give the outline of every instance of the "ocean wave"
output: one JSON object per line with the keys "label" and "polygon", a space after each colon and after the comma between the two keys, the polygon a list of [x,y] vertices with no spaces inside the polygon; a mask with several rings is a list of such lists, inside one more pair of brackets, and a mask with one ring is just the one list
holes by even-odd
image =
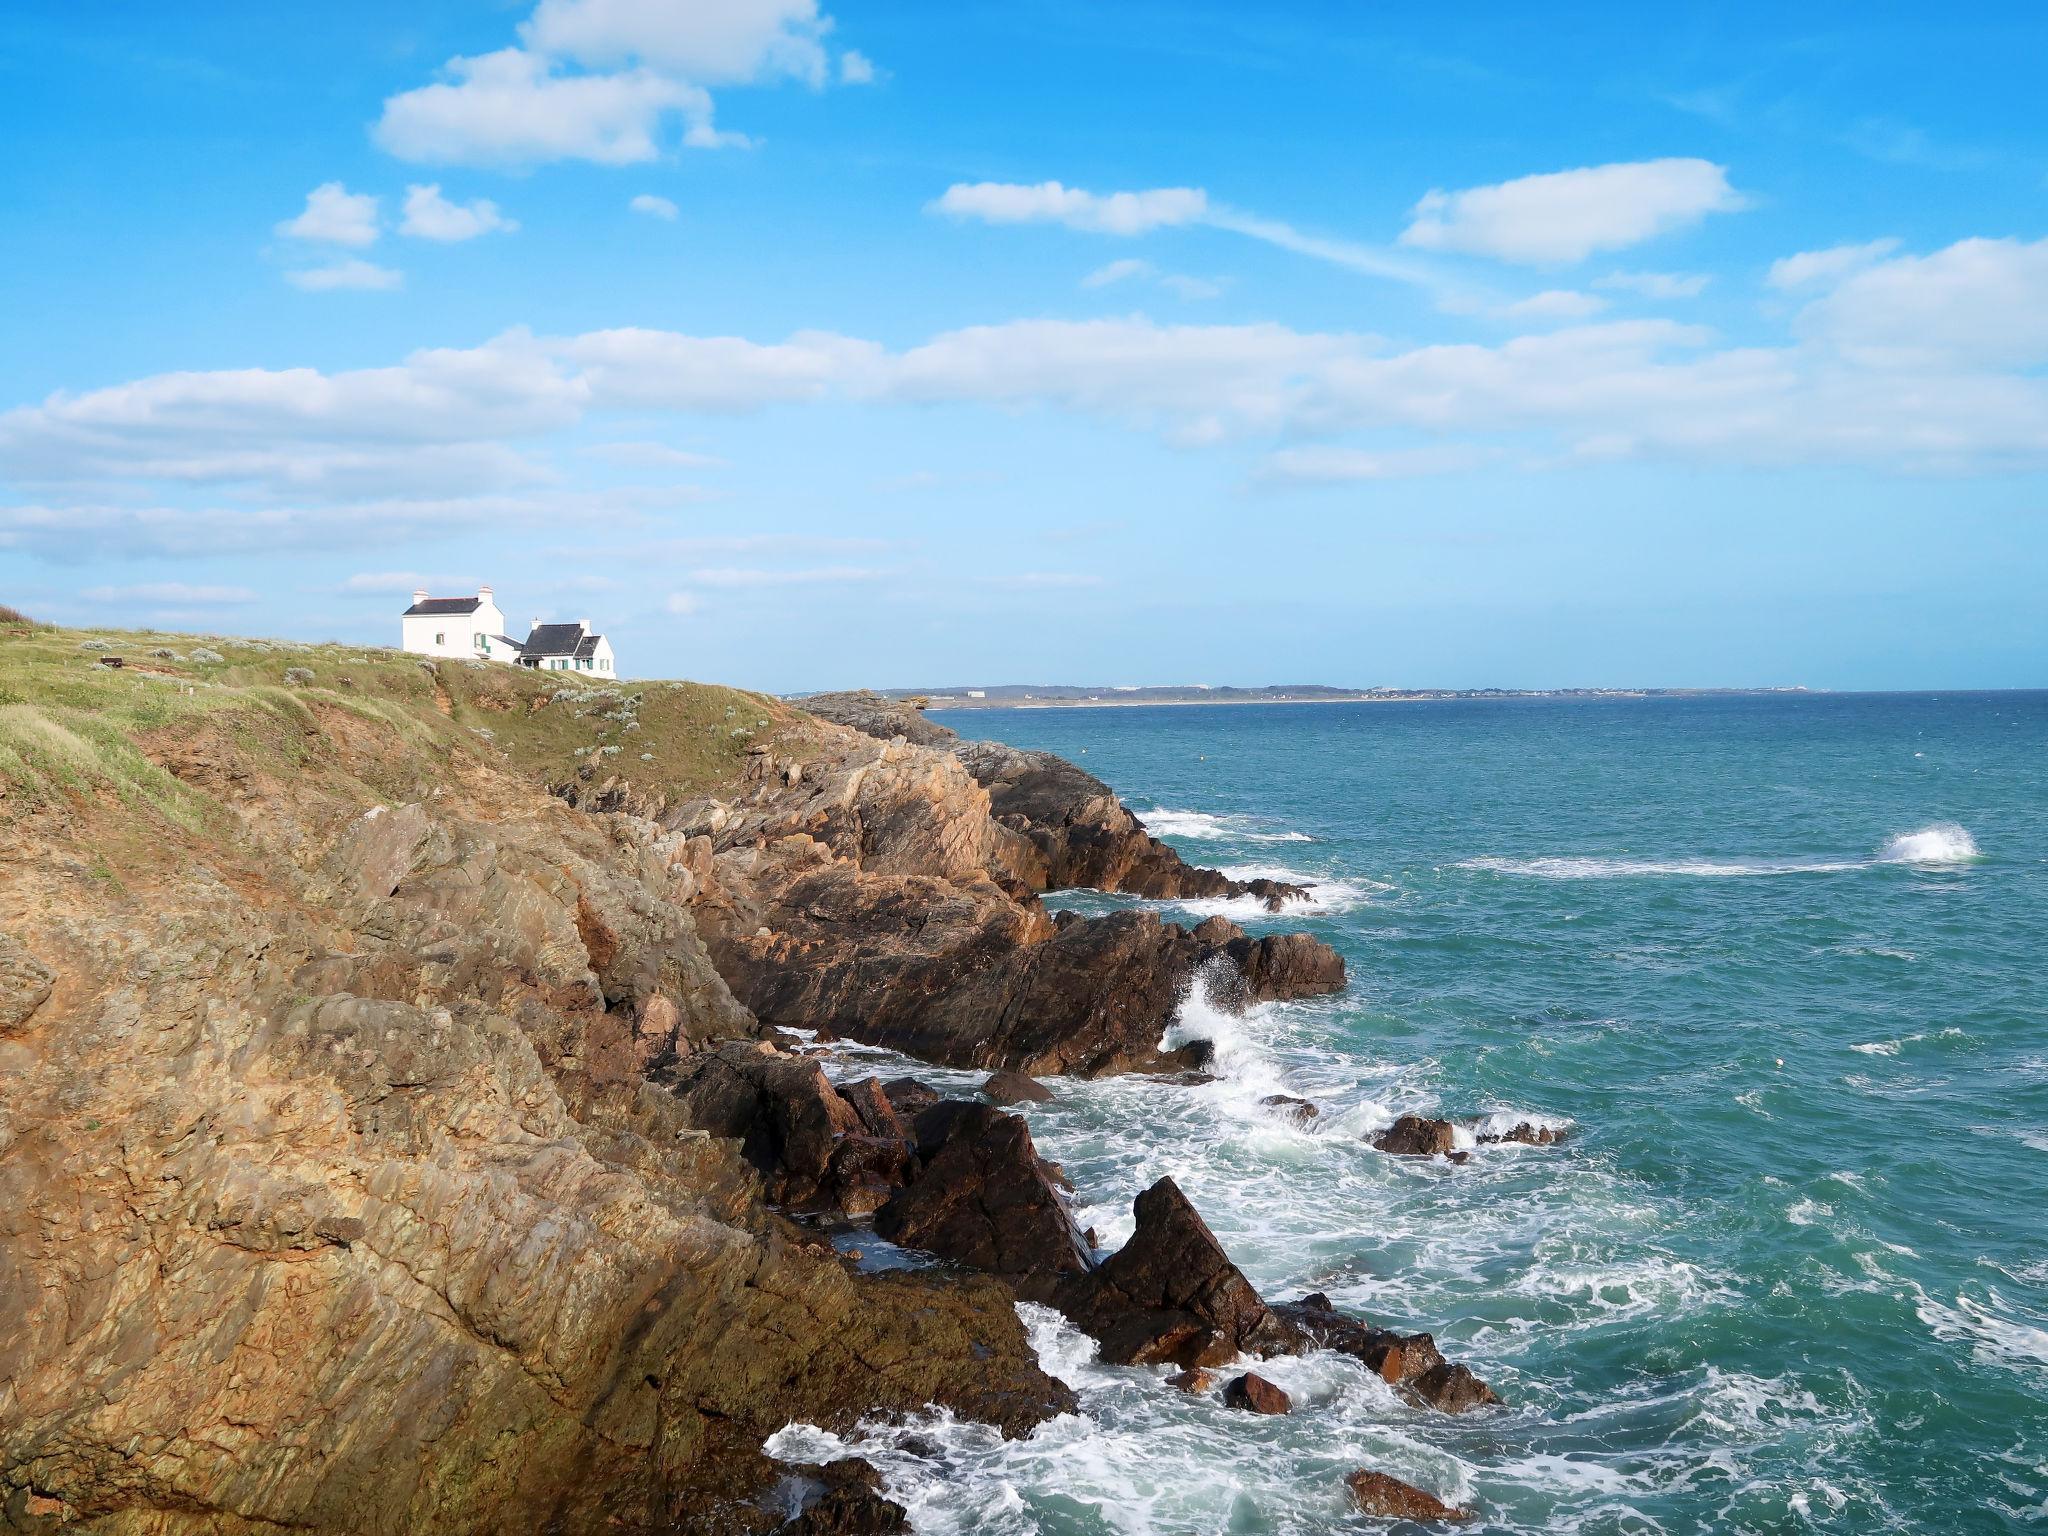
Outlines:
{"label": "ocean wave", "polygon": [[1859,860],[1812,858],[1790,859],[1719,859],[1696,857],[1637,859],[1602,856],[1476,857],[1460,861],[1452,867],[1490,873],[1558,880],[1581,880],[1638,877],[1688,877],[1717,878],[1842,873],[1884,865],[1945,866],[1978,862],[1984,857],[1970,833],[1959,825],[1943,822],[1889,838],[1872,857]]}
{"label": "ocean wave", "polygon": [[1194,840],[1269,843],[1312,842],[1308,834],[1291,830],[1275,830],[1264,827],[1257,819],[1246,815],[1209,813],[1160,807],[1144,812],[1140,817],[1147,830],[1159,837],[1176,837]]}
{"label": "ocean wave", "polygon": [[1952,1307],[1922,1293],[1915,1303],[1916,1316],[1942,1341],[1968,1343],[1977,1362],[2034,1374],[2048,1368],[2048,1325],[2010,1305],[1998,1290],[1987,1286],[1984,1300],[1960,1294]]}

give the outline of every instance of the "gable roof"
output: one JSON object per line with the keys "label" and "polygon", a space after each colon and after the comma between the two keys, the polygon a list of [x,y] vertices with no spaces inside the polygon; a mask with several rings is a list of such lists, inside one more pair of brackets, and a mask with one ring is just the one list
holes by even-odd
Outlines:
{"label": "gable roof", "polygon": [[597,637],[587,636],[582,626],[576,623],[536,624],[520,648],[529,656],[569,656],[588,655],[580,648],[588,641]]}
{"label": "gable roof", "polygon": [[482,605],[482,599],[478,597],[428,598],[413,604],[402,616],[427,616],[460,615],[476,612]]}

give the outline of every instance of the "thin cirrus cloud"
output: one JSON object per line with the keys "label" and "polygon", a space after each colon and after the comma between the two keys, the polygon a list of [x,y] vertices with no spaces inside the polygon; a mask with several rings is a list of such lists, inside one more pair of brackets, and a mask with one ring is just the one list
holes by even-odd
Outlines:
{"label": "thin cirrus cloud", "polygon": [[217,585],[196,585],[174,582],[160,582],[121,586],[95,586],[80,593],[86,600],[97,603],[139,602],[181,604],[191,606],[234,606],[255,603],[258,594],[246,587]]}
{"label": "thin cirrus cloud", "polygon": [[669,198],[654,194],[640,194],[633,197],[628,204],[630,211],[670,222],[677,221],[680,211],[678,205]]}
{"label": "thin cirrus cloud", "polygon": [[1860,244],[1845,244],[1823,249],[1799,253],[1775,261],[1767,271],[1766,282],[1779,290],[1796,290],[1834,281],[1891,255],[1902,244],[1897,238],[1887,237]]}
{"label": "thin cirrus cloud", "polygon": [[[1096,193],[1052,181],[1034,184],[956,183],[926,206],[931,213],[996,225],[1049,223],[1088,233],[1133,237],[1164,228],[1200,226],[1221,230],[1356,273],[1421,286],[1449,296],[1453,289],[1437,273],[1411,260],[1367,244],[1307,233],[1285,222],[1251,214],[1216,203],[1204,189],[1183,187]],[[1182,280],[1201,287],[1183,291],[1183,297],[1213,297],[1217,286],[1201,279]]]}
{"label": "thin cirrus cloud", "polygon": [[454,202],[444,197],[438,184],[415,184],[408,187],[404,203],[400,234],[445,243],[463,242],[491,232],[512,232],[518,230],[518,223],[502,214],[495,202],[480,198],[465,204]]}
{"label": "thin cirrus cloud", "polygon": [[322,266],[289,270],[285,275],[287,282],[306,292],[351,291],[389,291],[403,286],[403,273],[359,258],[349,258]]}
{"label": "thin cirrus cloud", "polygon": [[[1164,324],[1141,317],[1013,320],[943,331],[907,348],[828,331],[764,341],[637,328],[548,337],[513,330],[472,349],[425,349],[384,367],[337,372],[250,369],[162,374],[0,412],[0,480],[37,487],[38,503],[0,505],[0,545],[74,560],[97,548],[196,553],[232,548],[348,547],[409,529],[655,527],[678,493],[646,482],[591,490],[560,469],[556,450],[571,431],[642,430],[663,417],[685,426],[739,413],[819,404],[879,413],[936,404],[1072,414],[1195,450],[1249,453],[1259,479],[1335,482],[1454,471],[1497,449],[1534,468],[1617,459],[1756,467],[1843,464],[1958,475],[2048,466],[2048,241],[1969,239],[1926,254],[1893,254],[1854,268],[1783,315],[1778,339],[1725,344],[1709,328],[1658,318],[1569,322],[1493,344],[1428,339],[1398,347],[1372,335],[1272,324]],[[881,579],[876,562],[821,560],[807,568],[738,561],[701,572],[693,590]]]}
{"label": "thin cirrus cloud", "polygon": [[723,589],[744,589],[799,586],[865,584],[887,579],[900,573],[892,568],[836,565],[832,566],[795,568],[715,567],[691,571],[689,579],[700,587]]}
{"label": "thin cirrus cloud", "polygon": [[[833,60],[825,41],[834,24],[812,0],[722,0],[717,4],[646,4],[639,0],[543,0],[516,30],[516,44],[487,53],[449,59],[439,80],[388,97],[373,134],[386,151],[411,162],[511,166],[575,160],[614,165],[652,161],[674,140],[690,148],[746,147],[748,136],[716,127],[710,86],[761,85],[789,78],[819,89],[833,77]],[[874,62],[854,49],[838,55],[837,74],[843,84],[865,84],[876,78]]]}
{"label": "thin cirrus cloud", "polygon": [[1665,301],[1695,298],[1704,292],[1713,280],[1709,274],[1644,271],[1617,271],[1594,280],[1592,286],[1600,290],[1623,292],[1654,300]]}
{"label": "thin cirrus cloud", "polygon": [[1126,258],[1108,263],[1086,274],[1081,280],[1082,288],[1094,290],[1138,280],[1151,282],[1185,300],[1195,301],[1221,297],[1225,285],[1219,280],[1200,278],[1185,274],[1160,271],[1152,262],[1135,258]]}
{"label": "thin cirrus cloud", "polygon": [[1729,183],[1724,167],[1699,158],[1669,158],[1589,167],[1538,175],[1452,192],[1433,190],[1418,202],[1400,243],[1419,249],[1479,255],[1521,264],[1574,263],[1598,251],[1623,249],[1700,221],[1710,213],[1740,210],[1748,203]]}

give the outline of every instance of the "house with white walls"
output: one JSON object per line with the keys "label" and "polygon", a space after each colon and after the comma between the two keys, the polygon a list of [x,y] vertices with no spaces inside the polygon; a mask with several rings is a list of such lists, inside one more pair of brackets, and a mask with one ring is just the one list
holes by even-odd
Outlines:
{"label": "house with white walls", "polygon": [[508,636],[504,616],[495,603],[491,586],[481,586],[475,596],[435,597],[423,589],[414,591],[411,605],[401,616],[401,648],[407,652],[429,656],[488,660],[540,670],[573,671],[607,678],[616,676],[615,656],[607,637],[593,632],[587,618],[568,623],[547,623],[535,618],[524,640]]}

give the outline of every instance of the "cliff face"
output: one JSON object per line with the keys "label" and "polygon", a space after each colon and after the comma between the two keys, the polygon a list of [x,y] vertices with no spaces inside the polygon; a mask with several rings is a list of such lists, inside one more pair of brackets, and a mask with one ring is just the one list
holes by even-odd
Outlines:
{"label": "cliff face", "polygon": [[[1018,1431],[1067,1405],[1067,1392],[1036,1369],[1006,1290],[977,1277],[861,1276],[771,1210],[740,1144],[700,1132],[662,1081],[718,1039],[755,1049],[758,1027],[712,967],[688,910],[701,882],[688,842],[638,818],[579,815],[435,707],[438,680],[394,659],[347,669],[324,655],[317,669],[361,678],[397,667],[408,709],[166,665],[159,681],[74,679],[91,658],[52,667],[61,684],[108,691],[81,704],[8,703],[0,867],[0,1525],[29,1531],[81,1520],[109,1532],[748,1529],[775,1525],[762,1439],[793,1417],[845,1424],[865,1411],[937,1403]],[[132,689],[208,688],[204,709],[130,709],[124,741],[60,774],[38,744],[121,718]],[[519,679],[496,716],[566,708]]]}
{"label": "cliff face", "polygon": [[[1070,1311],[1130,1330],[1016,1117],[834,1088],[771,1040],[777,1023],[876,1040],[937,1061],[1077,1072],[1188,1067],[1157,1043],[1188,985],[1212,984],[1226,1005],[1341,986],[1342,963],[1311,939],[1251,939],[1219,919],[1187,931],[1148,912],[1056,921],[1035,893],[1074,881],[1170,894],[1203,877],[1147,836],[1103,785],[1058,763],[822,722],[755,696],[670,684],[601,687],[406,657],[213,641],[207,650],[28,631],[2,637],[10,689],[0,696],[0,1404],[0,1528],[164,1533],[767,1530],[786,1518],[762,1440],[794,1418],[845,1428],[864,1413],[936,1405],[1020,1433],[1072,1402],[1038,1367],[1013,1309],[1017,1295],[1066,1296]],[[867,1276],[790,1222],[783,1210],[874,1212],[967,1268]],[[841,1469],[812,1523],[872,1496]],[[95,664],[110,644],[130,653],[119,672]]]}

